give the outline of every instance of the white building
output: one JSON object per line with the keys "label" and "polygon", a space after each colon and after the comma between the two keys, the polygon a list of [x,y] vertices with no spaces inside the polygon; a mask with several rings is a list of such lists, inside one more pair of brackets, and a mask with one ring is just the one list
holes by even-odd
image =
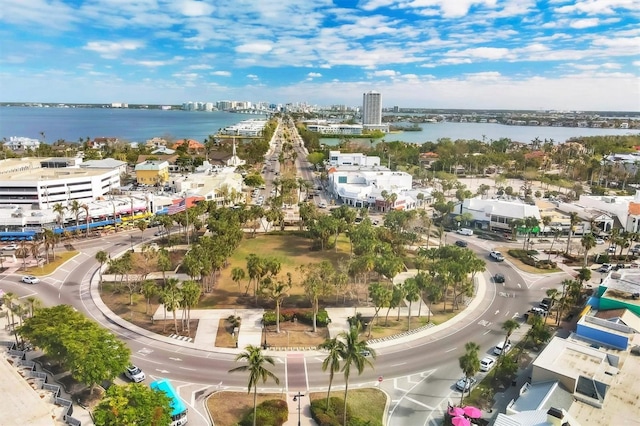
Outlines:
{"label": "white building", "polygon": [[362,124],[365,126],[370,125],[382,125],[382,109],[381,94],[375,91],[371,91],[363,94]]}
{"label": "white building", "polygon": [[261,135],[263,130],[267,123],[267,120],[259,119],[251,119],[242,121],[234,125],[223,128],[219,133],[223,135],[228,135],[250,137],[257,137]]}
{"label": "white building", "polygon": [[[375,166],[368,167],[364,166],[343,165],[332,167],[329,171],[328,177],[329,181],[329,192],[339,201],[349,206],[356,207],[375,207],[382,211],[396,208],[401,209],[411,209],[416,207],[416,199],[404,192],[412,189],[412,176],[404,172],[391,171],[385,167]],[[385,203],[382,195],[383,191],[396,194],[396,202],[391,205]]]}
{"label": "white building", "polygon": [[9,140],[4,143],[4,146],[14,151],[21,151],[29,149],[35,150],[39,147],[40,143],[39,139],[35,139],[24,137],[10,137]]}
{"label": "white building", "polygon": [[355,135],[361,135],[363,130],[363,126],[356,124],[308,124],[306,128],[310,131],[325,134]]}
{"label": "white building", "polygon": [[380,158],[376,156],[367,156],[362,153],[342,153],[339,151],[329,151],[329,157],[328,162],[330,166],[343,166],[347,165],[362,166],[371,167],[376,166],[380,166]]}
{"label": "white building", "polygon": [[196,172],[184,177],[178,177],[170,182],[175,189],[176,193],[183,193],[192,196],[200,196],[207,200],[216,200],[219,205],[224,205],[225,199],[231,204],[245,202],[242,190],[244,182],[243,178],[240,174],[235,172],[235,167],[213,167],[199,168]]}
{"label": "white building", "polygon": [[69,159],[35,158],[6,159],[0,162],[0,205],[20,206],[29,209],[47,209],[57,203],[65,205],[73,200],[84,202],[91,201],[103,196],[113,189],[120,188],[120,174],[119,169],[100,169],[72,167],[66,166]]}
{"label": "white building", "polygon": [[[581,207],[595,209],[615,217],[620,222],[616,224],[629,232],[640,232],[640,191],[637,191],[635,196],[603,196],[581,195],[576,205]],[[606,227],[601,229],[606,232],[610,232],[612,228]]]}
{"label": "white building", "polygon": [[527,217],[534,217],[541,222],[541,215],[538,207],[534,205],[530,205],[518,200],[511,201],[495,199],[469,198],[456,205],[453,214],[460,215],[467,213],[471,214],[476,225],[480,225],[483,229],[496,230],[510,230],[512,221],[518,219],[523,219]]}

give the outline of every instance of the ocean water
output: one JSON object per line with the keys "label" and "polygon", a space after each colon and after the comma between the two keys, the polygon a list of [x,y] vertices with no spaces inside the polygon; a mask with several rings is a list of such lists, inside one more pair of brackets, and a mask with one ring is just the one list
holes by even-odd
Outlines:
{"label": "ocean water", "polygon": [[[0,138],[19,136],[42,139],[41,131],[45,136],[44,141],[51,143],[61,139],[69,141],[77,141],[81,138],[114,137],[133,142],[142,142],[155,137],[169,136],[175,139],[194,139],[202,142],[210,135],[216,134],[219,129],[247,119],[265,117],[217,111],[213,112],[203,112],[172,110],[166,111],[155,109],[66,108],[0,107]],[[464,139],[473,139],[489,141],[505,138],[521,142],[530,142],[537,137],[541,140],[552,139],[559,144],[572,137],[603,135],[639,134],[630,130],[552,127],[512,126],[488,123],[445,123],[421,124],[422,130],[418,132],[408,132],[392,133],[385,136],[384,141],[401,141],[413,143],[436,142],[439,138]],[[321,139],[327,145],[335,145],[339,143],[339,139]],[[369,139],[362,139],[363,143],[368,143]]]}
{"label": "ocean water", "polygon": [[174,139],[194,139],[202,142],[210,135],[214,135],[222,128],[252,118],[264,118],[264,116],[231,113],[222,111],[210,112],[183,111],[179,110],[137,109],[83,108],[0,107],[0,138],[8,138],[12,136],[20,136],[38,139],[43,139],[40,132],[44,132],[46,143],[52,143],[58,140],[77,141],[81,138],[113,137],[132,142],[143,142],[154,137],[170,136]]}

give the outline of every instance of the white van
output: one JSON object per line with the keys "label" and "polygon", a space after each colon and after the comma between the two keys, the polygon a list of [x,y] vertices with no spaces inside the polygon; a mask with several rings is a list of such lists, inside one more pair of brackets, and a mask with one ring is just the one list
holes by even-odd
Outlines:
{"label": "white van", "polygon": [[457,231],[458,234],[463,235],[469,236],[473,235],[473,230],[468,228],[462,228]]}
{"label": "white van", "polygon": [[504,341],[500,341],[495,347],[493,351],[494,355],[499,355],[504,351],[505,353],[509,351],[511,347],[510,341],[507,341],[506,346]]}

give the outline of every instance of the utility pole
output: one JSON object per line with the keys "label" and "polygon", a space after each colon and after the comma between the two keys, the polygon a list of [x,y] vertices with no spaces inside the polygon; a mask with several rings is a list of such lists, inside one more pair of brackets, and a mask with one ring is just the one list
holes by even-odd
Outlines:
{"label": "utility pole", "polygon": [[298,426],[301,426],[301,398],[305,396],[306,395],[302,394],[298,391],[296,395],[294,395],[293,401],[298,403]]}

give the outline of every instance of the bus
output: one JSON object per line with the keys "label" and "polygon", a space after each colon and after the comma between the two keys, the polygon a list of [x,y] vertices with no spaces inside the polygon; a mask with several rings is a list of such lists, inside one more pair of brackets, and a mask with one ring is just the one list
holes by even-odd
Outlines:
{"label": "bus", "polygon": [[187,408],[167,379],[160,379],[150,383],[150,387],[152,390],[164,392],[171,399],[171,415],[172,419],[171,426],[181,426],[187,424],[188,421],[187,416]]}

